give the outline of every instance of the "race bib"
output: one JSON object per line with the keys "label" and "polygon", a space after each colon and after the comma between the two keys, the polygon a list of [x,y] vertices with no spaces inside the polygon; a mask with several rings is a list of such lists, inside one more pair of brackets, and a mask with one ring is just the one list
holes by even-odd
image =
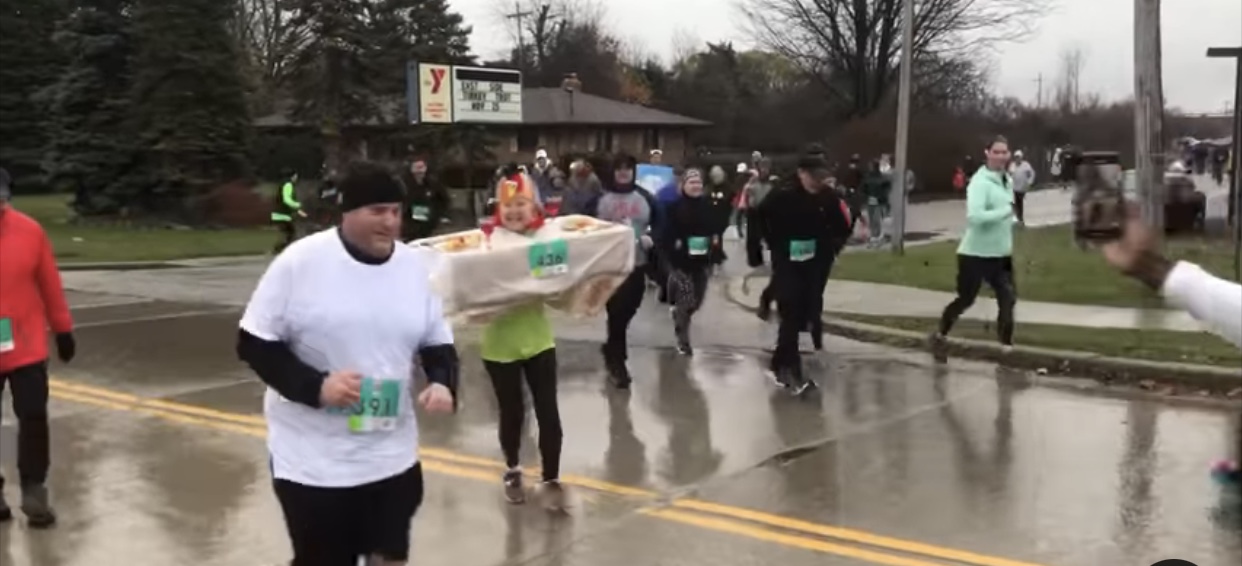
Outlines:
{"label": "race bib", "polygon": [[794,262],[805,262],[815,257],[816,253],[816,240],[791,240],[789,246],[789,252],[790,260]]}
{"label": "race bib", "polygon": [[535,242],[530,246],[528,258],[530,272],[534,278],[546,278],[558,276],[568,273],[568,246],[565,239],[557,239],[544,242]]}
{"label": "race bib", "polygon": [[360,401],[352,407],[346,409],[332,408],[328,409],[328,413],[347,415],[347,425],[350,432],[361,434],[383,431],[393,431],[396,427],[399,415],[402,390],[402,382],[398,380],[364,377],[360,383]]}
{"label": "race bib", "polygon": [[879,204],[879,199],[876,197],[869,197],[868,200],[867,204],[870,206],[878,206]]}
{"label": "race bib", "polygon": [[10,318],[0,318],[0,353],[15,350],[15,343],[12,322]]}
{"label": "race bib", "polygon": [[425,206],[413,206],[411,209],[411,219],[418,221],[428,221],[430,214],[429,207]]}
{"label": "race bib", "polygon": [[708,237],[689,237],[687,240],[687,247],[689,255],[696,256],[708,254]]}

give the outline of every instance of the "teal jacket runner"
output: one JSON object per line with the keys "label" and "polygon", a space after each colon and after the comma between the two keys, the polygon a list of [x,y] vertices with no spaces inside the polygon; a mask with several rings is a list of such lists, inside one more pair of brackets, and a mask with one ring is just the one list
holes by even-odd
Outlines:
{"label": "teal jacket runner", "polygon": [[978,257],[1008,257],[1012,255],[1014,214],[1013,209],[1014,196],[1007,173],[993,171],[983,166],[973,175],[967,188],[966,230],[957,250],[958,255]]}

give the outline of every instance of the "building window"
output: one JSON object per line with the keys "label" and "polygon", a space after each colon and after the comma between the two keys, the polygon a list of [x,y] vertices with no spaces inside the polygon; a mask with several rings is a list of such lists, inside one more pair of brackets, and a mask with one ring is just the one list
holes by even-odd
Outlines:
{"label": "building window", "polygon": [[601,129],[596,131],[595,138],[595,151],[599,151],[610,152],[614,150],[614,132],[610,129]]}
{"label": "building window", "polygon": [[535,151],[540,146],[539,134],[539,130],[532,128],[522,128],[518,130],[517,139],[517,151]]}
{"label": "building window", "polygon": [[657,128],[650,128],[643,131],[643,149],[648,152],[652,149],[662,149],[662,141],[661,131]]}

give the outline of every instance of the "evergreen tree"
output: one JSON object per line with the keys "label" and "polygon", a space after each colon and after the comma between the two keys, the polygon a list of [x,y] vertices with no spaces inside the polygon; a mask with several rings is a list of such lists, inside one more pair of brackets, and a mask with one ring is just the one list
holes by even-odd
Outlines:
{"label": "evergreen tree", "polygon": [[229,28],[236,0],[135,0],[133,19],[136,54],[133,60],[134,84],[132,99],[133,125],[141,158],[138,173],[127,180],[140,197],[129,207],[140,212],[164,214],[182,212],[187,198],[201,195],[218,185],[248,174],[246,159],[251,126],[237,45]]}
{"label": "evergreen tree", "polygon": [[64,61],[52,40],[56,24],[67,12],[64,0],[3,0],[0,4],[0,165],[11,173],[16,190],[42,189],[44,185],[40,161],[47,142],[45,131],[45,113],[40,92],[55,80]]}
{"label": "evergreen tree", "polygon": [[408,60],[454,64],[469,64],[473,62],[469,46],[470,27],[464,25],[462,15],[450,11],[446,0],[372,0],[369,5],[369,34],[375,38],[373,59],[382,78],[378,87],[383,95],[403,95],[405,91],[405,68]]}
{"label": "evergreen tree", "polygon": [[57,82],[47,90],[50,142],[44,161],[49,185],[58,190],[75,192],[74,208],[81,214],[113,213],[127,202],[124,188],[118,182],[133,156],[127,124],[128,99],[131,86],[129,67],[131,48],[128,14],[129,0],[84,0],[60,27],[54,38],[69,60]]}
{"label": "evergreen tree", "polygon": [[367,5],[361,0],[291,0],[290,6],[294,14],[292,24],[306,39],[291,60],[288,72],[288,90],[293,98],[291,117],[294,121],[316,127],[322,137],[325,169],[341,171],[341,129],[351,123],[360,123],[379,118],[379,104],[376,98],[374,65],[369,60],[372,48],[367,26]]}

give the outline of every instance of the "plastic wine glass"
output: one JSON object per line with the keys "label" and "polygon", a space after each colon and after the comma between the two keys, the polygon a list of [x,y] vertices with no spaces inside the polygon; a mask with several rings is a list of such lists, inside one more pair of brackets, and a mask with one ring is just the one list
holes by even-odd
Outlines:
{"label": "plastic wine glass", "polygon": [[485,237],[486,244],[490,247],[490,239],[492,234],[495,229],[496,225],[494,218],[485,218],[480,221],[479,226]]}

